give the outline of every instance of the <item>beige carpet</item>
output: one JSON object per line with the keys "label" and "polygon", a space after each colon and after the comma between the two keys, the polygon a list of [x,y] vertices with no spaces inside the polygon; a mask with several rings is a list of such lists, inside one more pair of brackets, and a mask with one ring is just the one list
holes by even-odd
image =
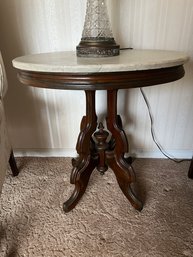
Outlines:
{"label": "beige carpet", "polygon": [[69,158],[18,158],[17,162],[21,170],[19,177],[15,178],[8,174],[6,180],[0,200],[0,219],[1,223],[0,232],[0,257],[65,257],[171,257],[193,256],[193,181],[187,178],[189,162],[177,164],[167,160],[154,160],[146,159],[136,160],[133,165],[135,168],[140,188],[140,194],[145,202],[144,210],[140,213],[133,209],[119,188],[111,170],[107,171],[106,176],[101,176],[96,170],[92,176],[87,191],[78,205],[73,211],[67,214],[63,213],[62,208],[63,201],[71,194],[73,187],[69,182],[71,164]]}

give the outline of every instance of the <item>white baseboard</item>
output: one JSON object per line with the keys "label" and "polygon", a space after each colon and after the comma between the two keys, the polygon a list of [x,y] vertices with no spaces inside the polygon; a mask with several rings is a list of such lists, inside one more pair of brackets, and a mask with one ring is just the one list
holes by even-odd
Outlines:
{"label": "white baseboard", "polygon": [[50,149],[14,149],[14,155],[17,157],[76,157],[77,155],[77,154],[76,150],[72,148],[60,149],[52,149],[48,148]]}
{"label": "white baseboard", "polygon": [[[14,155],[17,157],[66,157],[76,157],[77,153],[75,149],[71,148],[66,148],[64,149],[14,149]],[[156,150],[154,151],[149,151],[142,149],[135,149],[137,150],[132,150],[131,156],[134,156],[138,158],[166,158],[161,152]],[[184,150],[178,151],[180,150],[175,150],[169,151],[168,149],[168,153],[173,157],[180,159],[191,159],[193,155],[193,150]]]}
{"label": "white baseboard", "polygon": [[[135,149],[137,150],[131,152],[135,154],[130,154],[140,158],[167,158],[161,152],[157,150],[153,151],[142,150],[140,149]],[[192,159],[193,154],[193,150],[167,150],[167,155],[168,155],[173,158],[180,159]]]}

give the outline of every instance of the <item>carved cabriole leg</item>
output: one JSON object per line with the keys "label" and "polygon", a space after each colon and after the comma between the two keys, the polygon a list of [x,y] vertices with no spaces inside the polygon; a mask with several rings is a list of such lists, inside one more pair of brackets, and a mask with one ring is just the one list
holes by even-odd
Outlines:
{"label": "carved cabriole leg", "polygon": [[193,179],[193,159],[192,157],[191,163],[189,168],[188,177],[192,179]]}
{"label": "carved cabriole leg", "polygon": [[96,166],[98,161],[97,156],[91,151],[92,147],[92,135],[95,131],[97,126],[97,118],[95,110],[95,91],[85,91],[86,95],[86,116],[83,117],[81,124],[81,130],[78,139],[76,149],[79,156],[77,159],[73,159],[72,163],[73,165],[73,170],[72,170],[70,182],[75,185],[74,191],[70,198],[64,203],[63,207],[65,212],[72,210],[76,205],[83,195],[86,189],[90,176],[92,172]]}
{"label": "carved cabriole leg", "polygon": [[123,129],[122,128],[122,124],[120,116],[117,115],[117,90],[111,90],[107,92],[107,104],[108,108],[107,125],[108,130],[112,133],[112,136],[115,140],[115,148],[111,151],[107,151],[106,155],[108,160],[109,165],[114,172],[116,176],[119,185],[122,191],[127,198],[131,203],[134,208],[138,210],[142,210],[143,206],[141,202],[137,198],[133,192],[131,188],[131,183],[135,182],[135,175],[133,169],[128,161],[124,158],[124,154],[128,152],[128,145],[127,138]]}

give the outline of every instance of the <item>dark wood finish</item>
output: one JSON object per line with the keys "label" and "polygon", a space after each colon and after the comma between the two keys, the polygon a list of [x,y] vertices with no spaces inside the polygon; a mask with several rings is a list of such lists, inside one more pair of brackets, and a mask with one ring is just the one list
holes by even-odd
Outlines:
{"label": "dark wood finish", "polygon": [[82,90],[106,90],[121,89],[130,88],[143,87],[166,83],[174,81],[179,79],[183,77],[185,73],[182,65],[180,66],[166,68],[150,70],[134,71],[118,72],[96,73],[80,73],[82,74],[74,73],[47,73],[41,72],[19,71],[18,74],[19,80],[24,84],[34,86],[32,87],[50,88],[59,89]]}
{"label": "dark wood finish", "polygon": [[13,151],[11,151],[10,158],[9,157],[9,162],[12,172],[13,176],[17,176],[19,173],[19,171],[17,167],[16,161],[14,156]]}
{"label": "dark wood finish", "polygon": [[127,198],[131,203],[136,210],[142,210],[143,205],[137,198],[131,188],[130,184],[135,182],[135,175],[132,167],[129,163],[123,156],[128,152],[128,143],[126,135],[123,129],[122,124],[121,117],[117,113],[117,90],[107,91],[107,114],[108,112],[107,121],[107,126],[108,130],[112,133],[112,136],[115,140],[115,148],[107,152],[107,157],[108,163],[110,167],[114,172],[116,176],[119,185],[122,191]]}
{"label": "dark wood finish", "polygon": [[104,175],[107,170],[108,170],[108,165],[107,167],[105,155],[107,150],[108,150],[109,146],[108,142],[107,144],[107,139],[109,135],[109,133],[108,132],[104,130],[104,127],[102,123],[100,123],[98,129],[99,129],[98,131],[94,133],[94,137],[96,140],[95,147],[98,154],[99,159],[97,167],[97,170],[102,174],[100,175]]}
{"label": "dark wood finish", "polygon": [[193,156],[191,162],[188,173],[188,176],[189,178],[193,179]]}
{"label": "dark wood finish", "polygon": [[92,135],[95,131],[97,126],[97,118],[95,110],[95,91],[86,91],[86,116],[83,117],[81,124],[80,132],[77,143],[76,149],[78,154],[79,154],[79,158],[72,160],[73,167],[70,180],[71,184],[75,184],[75,188],[73,193],[71,197],[64,203],[63,208],[65,212],[68,212],[74,208],[83,195],[85,191],[91,174],[97,164],[98,158],[95,154],[90,151],[91,147],[91,139]]}
{"label": "dark wood finish", "polygon": [[85,192],[91,174],[95,167],[103,176],[109,165],[114,172],[121,190],[136,210],[142,210],[143,205],[137,198],[132,190],[130,185],[135,182],[135,175],[130,163],[131,159],[125,159],[124,156],[128,149],[128,145],[127,138],[123,129],[121,119],[117,114],[117,90],[108,91],[107,97],[108,107],[107,127],[112,135],[109,139],[109,132],[105,130],[103,124],[99,123],[98,131],[95,132],[97,125],[97,119],[95,111],[95,91],[86,91],[86,116],[83,117],[81,125],[81,132],[80,132],[76,148],[79,155],[77,159],[72,161],[73,167],[71,175],[71,183],[76,185],[74,191],[69,199],[64,203],[63,208],[65,212],[68,212],[74,208]]}
{"label": "dark wood finish", "polygon": [[[103,175],[109,166],[115,174],[118,183],[123,193],[130,202],[134,208],[140,211],[143,207],[142,203],[136,196],[131,187],[132,184],[135,183],[135,176],[134,171],[131,165],[133,159],[124,157],[128,150],[128,145],[127,138],[123,129],[121,118],[117,113],[117,93],[118,89],[122,89],[144,87],[171,82],[181,78],[185,75],[183,65],[173,67],[157,69],[136,71],[117,72],[97,73],[65,73],[43,72],[19,71],[18,74],[19,79],[23,84],[35,87],[59,89],[84,90],[86,94],[86,114],[82,119],[80,131],[76,147],[79,157],[72,160],[73,169],[71,175],[70,182],[75,185],[74,191],[69,199],[64,203],[63,208],[65,212],[72,210],[77,204],[85,192],[92,172],[96,168]],[[107,90],[107,101],[108,107],[107,120],[107,132],[104,128],[101,122],[97,131],[97,118],[95,110],[95,90]],[[193,173],[191,167],[189,174],[190,178]],[[108,135],[110,131],[111,136]]]}

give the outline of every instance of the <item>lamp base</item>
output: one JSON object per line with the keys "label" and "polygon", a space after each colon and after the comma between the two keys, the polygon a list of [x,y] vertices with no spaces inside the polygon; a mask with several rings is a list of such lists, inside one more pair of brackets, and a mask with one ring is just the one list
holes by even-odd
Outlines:
{"label": "lamp base", "polygon": [[76,48],[78,57],[89,57],[93,58],[108,57],[116,56],[120,54],[120,46],[116,44],[114,38],[104,38],[100,37],[102,38],[82,38],[80,43],[79,44]]}

